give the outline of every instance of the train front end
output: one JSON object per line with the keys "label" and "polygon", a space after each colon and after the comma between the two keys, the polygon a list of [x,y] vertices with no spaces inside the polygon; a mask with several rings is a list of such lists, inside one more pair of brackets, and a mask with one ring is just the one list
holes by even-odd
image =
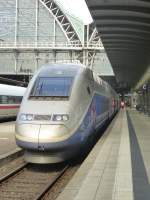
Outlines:
{"label": "train front end", "polygon": [[75,78],[77,72],[76,68],[71,67],[69,71],[67,67],[63,68],[63,66],[59,67],[54,65],[54,66],[42,68],[33,78],[30,83],[26,94],[24,98],[17,118],[16,127],[16,142],[21,148],[25,149],[25,161],[33,163],[55,163],[63,161],[69,158],[77,151],[79,138],[75,135],[73,135],[74,131],[74,126],[72,118],[73,118],[72,114],[71,97],[71,92],[74,84]]}

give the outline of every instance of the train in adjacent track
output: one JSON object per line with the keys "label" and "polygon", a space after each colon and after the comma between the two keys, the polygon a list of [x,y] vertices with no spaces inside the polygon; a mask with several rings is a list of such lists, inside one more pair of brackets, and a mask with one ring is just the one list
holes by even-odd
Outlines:
{"label": "train in adjacent track", "polygon": [[25,92],[26,88],[22,87],[8,85],[4,84],[0,84],[0,120],[7,119],[11,117],[16,117],[22,100],[22,98]]}
{"label": "train in adjacent track", "polygon": [[92,136],[96,130],[100,129],[104,124],[108,120],[119,110],[119,97],[109,84],[104,81],[96,74],[88,68],[83,65],[77,64],[53,64],[51,65],[46,65],[39,69],[37,73],[33,77],[24,96],[17,119],[16,126],[16,142],[21,148],[25,149],[25,160],[32,163],[54,163],[61,162],[70,158],[77,154]]}

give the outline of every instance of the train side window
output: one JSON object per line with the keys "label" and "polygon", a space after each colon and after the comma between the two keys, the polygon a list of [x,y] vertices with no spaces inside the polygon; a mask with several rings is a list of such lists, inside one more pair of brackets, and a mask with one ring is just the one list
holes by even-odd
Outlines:
{"label": "train side window", "polygon": [[19,96],[16,98],[16,103],[21,103],[23,97]]}
{"label": "train side window", "polygon": [[2,104],[2,96],[0,96],[0,104]]}
{"label": "train side window", "polygon": [[3,95],[1,96],[0,97],[0,104],[20,104],[22,100],[22,96],[7,96]]}
{"label": "train side window", "polygon": [[8,96],[8,104],[13,104],[15,102],[15,98],[12,96]]}
{"label": "train side window", "polygon": [[2,104],[7,104],[8,102],[8,96],[2,96]]}
{"label": "train side window", "polygon": [[20,96],[15,96],[11,98],[13,98],[13,99],[12,103],[16,104],[20,104],[22,100],[22,97]]}
{"label": "train side window", "polygon": [[87,90],[88,94],[90,95],[91,94],[90,87],[88,85]]}

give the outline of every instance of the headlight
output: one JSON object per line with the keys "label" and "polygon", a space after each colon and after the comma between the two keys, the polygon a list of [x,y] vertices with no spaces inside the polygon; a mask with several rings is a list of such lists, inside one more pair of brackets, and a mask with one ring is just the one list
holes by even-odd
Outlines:
{"label": "headlight", "polygon": [[30,114],[27,114],[27,119],[28,121],[32,121],[34,118],[34,116]]}
{"label": "headlight", "polygon": [[26,114],[22,114],[19,116],[19,120],[24,121],[26,121]]}
{"label": "headlight", "polygon": [[30,114],[22,114],[19,116],[19,120],[24,121],[32,121],[34,119],[34,115]]}
{"label": "headlight", "polygon": [[63,121],[68,121],[69,120],[69,116],[67,115],[63,115],[62,117]]}
{"label": "headlight", "polygon": [[53,115],[53,121],[68,121],[69,119],[69,115],[65,114],[59,114],[61,115],[57,114],[59,115]]}
{"label": "headlight", "polygon": [[62,120],[62,116],[61,115],[57,115],[55,118],[56,121],[61,121]]}

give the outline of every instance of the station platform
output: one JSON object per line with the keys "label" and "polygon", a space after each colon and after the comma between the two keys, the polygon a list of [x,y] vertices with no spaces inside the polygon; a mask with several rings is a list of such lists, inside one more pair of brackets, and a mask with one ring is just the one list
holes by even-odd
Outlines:
{"label": "station platform", "polygon": [[12,122],[8,122],[0,123],[0,160],[17,151],[21,149],[19,148],[18,148],[15,142],[15,123],[14,121]]}
{"label": "station platform", "polygon": [[57,200],[125,200],[150,200],[150,132],[150,118],[139,113],[135,110],[121,110],[112,122],[106,131],[101,138],[97,143],[89,155],[85,160],[81,166],[62,192],[58,197]]}

